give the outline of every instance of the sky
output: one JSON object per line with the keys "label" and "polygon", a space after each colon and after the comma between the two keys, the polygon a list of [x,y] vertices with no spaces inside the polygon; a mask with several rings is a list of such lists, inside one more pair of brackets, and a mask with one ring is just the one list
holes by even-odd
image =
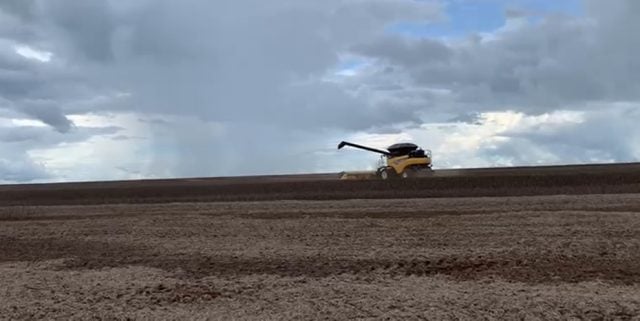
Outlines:
{"label": "sky", "polygon": [[378,156],[354,149],[335,150],[339,141],[346,140],[381,148],[399,142],[413,142],[433,152],[434,168],[625,162],[640,160],[640,39],[635,32],[640,29],[640,2],[633,0],[271,0],[213,0],[0,0],[0,183],[19,183],[333,172],[376,168]]}

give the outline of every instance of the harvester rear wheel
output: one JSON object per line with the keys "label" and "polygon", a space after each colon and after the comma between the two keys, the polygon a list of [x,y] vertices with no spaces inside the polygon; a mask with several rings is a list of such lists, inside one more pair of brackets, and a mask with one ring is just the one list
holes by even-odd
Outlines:
{"label": "harvester rear wheel", "polygon": [[433,171],[430,167],[416,166],[412,166],[405,168],[405,169],[400,175],[403,179],[414,178],[433,176]]}

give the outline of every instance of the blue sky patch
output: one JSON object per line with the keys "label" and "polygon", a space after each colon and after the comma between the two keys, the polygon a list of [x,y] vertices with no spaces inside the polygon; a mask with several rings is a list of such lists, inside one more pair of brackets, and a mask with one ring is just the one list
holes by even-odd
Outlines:
{"label": "blue sky patch", "polygon": [[505,14],[509,11],[520,12],[529,15],[532,19],[536,19],[543,15],[556,14],[562,14],[576,16],[583,15],[582,0],[461,0],[450,0],[445,3],[446,19],[440,22],[432,23],[402,22],[389,27],[388,32],[399,33],[412,37],[449,38],[463,37],[475,33],[484,33],[493,31],[503,26],[507,18]]}

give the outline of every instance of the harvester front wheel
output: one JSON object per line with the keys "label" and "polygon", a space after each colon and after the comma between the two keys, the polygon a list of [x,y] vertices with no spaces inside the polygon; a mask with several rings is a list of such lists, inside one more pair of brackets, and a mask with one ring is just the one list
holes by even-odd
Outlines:
{"label": "harvester front wheel", "polygon": [[387,180],[393,178],[395,173],[392,172],[393,170],[389,168],[380,168],[378,171],[378,176],[383,180]]}
{"label": "harvester front wheel", "polygon": [[389,179],[389,175],[388,170],[384,169],[382,169],[379,173],[380,178],[383,180],[387,180]]}

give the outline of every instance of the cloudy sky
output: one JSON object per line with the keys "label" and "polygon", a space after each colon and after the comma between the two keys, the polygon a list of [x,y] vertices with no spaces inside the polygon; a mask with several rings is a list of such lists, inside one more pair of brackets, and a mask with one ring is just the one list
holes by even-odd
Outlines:
{"label": "cloudy sky", "polygon": [[342,139],[383,147],[395,142],[412,141],[433,151],[435,168],[636,161],[640,158],[640,22],[640,1],[632,0],[271,0],[82,0],[0,0],[0,182],[38,182],[317,172],[365,169],[376,165],[377,155],[354,150],[334,150]]}

